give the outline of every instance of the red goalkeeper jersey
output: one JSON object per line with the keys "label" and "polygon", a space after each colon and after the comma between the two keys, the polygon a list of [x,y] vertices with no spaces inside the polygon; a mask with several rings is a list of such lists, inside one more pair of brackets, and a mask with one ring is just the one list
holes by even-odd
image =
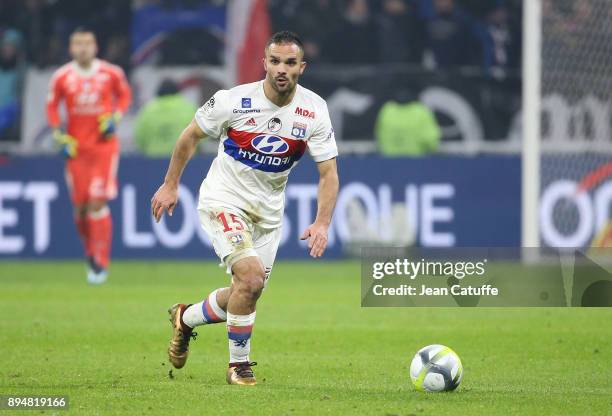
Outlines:
{"label": "red goalkeeper jersey", "polygon": [[123,114],[131,103],[131,91],[123,70],[119,67],[102,60],[96,59],[88,70],[83,70],[74,62],[69,62],[57,70],[52,77],[47,103],[47,115],[49,123],[52,127],[59,127],[61,123],[59,111],[59,105],[62,100],[65,104],[67,115],[67,133],[78,140],[78,154],[85,152],[106,149],[110,150],[118,148],[118,141],[114,138],[104,138],[99,127],[99,120],[100,116],[118,111]]}

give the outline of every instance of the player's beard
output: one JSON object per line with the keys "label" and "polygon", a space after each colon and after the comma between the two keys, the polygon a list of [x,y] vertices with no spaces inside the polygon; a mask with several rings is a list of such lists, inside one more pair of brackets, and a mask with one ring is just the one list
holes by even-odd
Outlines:
{"label": "player's beard", "polygon": [[93,57],[88,54],[82,54],[84,55],[77,56],[74,58],[78,65],[83,68],[90,68],[95,58],[95,56],[93,56]]}
{"label": "player's beard", "polygon": [[284,85],[279,85],[279,77],[276,77],[272,83],[274,90],[280,95],[286,96],[291,94],[294,90],[297,83],[297,77],[294,79],[288,76],[280,78],[284,81]]}

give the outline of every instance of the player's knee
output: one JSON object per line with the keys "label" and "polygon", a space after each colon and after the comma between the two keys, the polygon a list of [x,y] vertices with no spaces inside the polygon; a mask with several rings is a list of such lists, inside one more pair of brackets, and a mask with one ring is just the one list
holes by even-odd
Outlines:
{"label": "player's knee", "polygon": [[248,297],[255,300],[260,297],[264,286],[264,280],[256,276],[247,278],[241,281],[238,290]]}
{"label": "player's knee", "polygon": [[86,205],[75,205],[74,208],[74,214],[75,218],[84,218],[86,215],[88,210]]}
{"label": "player's knee", "polygon": [[238,262],[233,268],[234,280],[235,286],[234,290],[241,292],[245,296],[256,299],[260,296],[264,287],[265,277],[265,273],[263,268],[259,262]]}
{"label": "player's knee", "polygon": [[107,206],[107,202],[104,200],[96,200],[89,202],[87,206],[87,211],[90,213],[97,213],[104,210]]}

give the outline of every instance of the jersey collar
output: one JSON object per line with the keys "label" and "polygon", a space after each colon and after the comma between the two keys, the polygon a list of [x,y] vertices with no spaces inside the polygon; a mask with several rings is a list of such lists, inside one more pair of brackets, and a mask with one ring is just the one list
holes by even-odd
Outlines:
{"label": "jersey collar", "polygon": [[100,62],[98,58],[94,59],[90,68],[88,69],[84,69],[78,65],[76,61],[72,61],[72,64],[71,62],[73,68],[80,76],[84,77],[88,77],[92,76],[96,73],[97,73],[100,66]]}
{"label": "jersey collar", "polygon": [[265,93],[264,84],[265,80],[261,80],[263,81],[260,81],[260,87],[261,93],[266,101],[272,106],[276,109],[284,108],[288,107],[293,103],[297,96],[301,87],[298,83],[296,86],[296,91],[290,102],[285,105],[281,107],[280,107],[273,102],[267,97]]}

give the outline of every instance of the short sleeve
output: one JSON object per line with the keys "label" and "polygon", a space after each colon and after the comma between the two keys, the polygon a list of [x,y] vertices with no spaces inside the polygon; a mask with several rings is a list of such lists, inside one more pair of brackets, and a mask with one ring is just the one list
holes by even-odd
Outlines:
{"label": "short sleeve", "polygon": [[322,108],[325,110],[319,114],[321,114],[321,119],[313,134],[308,141],[308,151],[315,162],[322,162],[338,156],[338,152],[334,132],[326,105]]}
{"label": "short sleeve", "polygon": [[219,138],[224,130],[229,124],[230,119],[229,102],[229,90],[220,90],[195,112],[195,120],[198,125],[206,135],[215,138]]}

